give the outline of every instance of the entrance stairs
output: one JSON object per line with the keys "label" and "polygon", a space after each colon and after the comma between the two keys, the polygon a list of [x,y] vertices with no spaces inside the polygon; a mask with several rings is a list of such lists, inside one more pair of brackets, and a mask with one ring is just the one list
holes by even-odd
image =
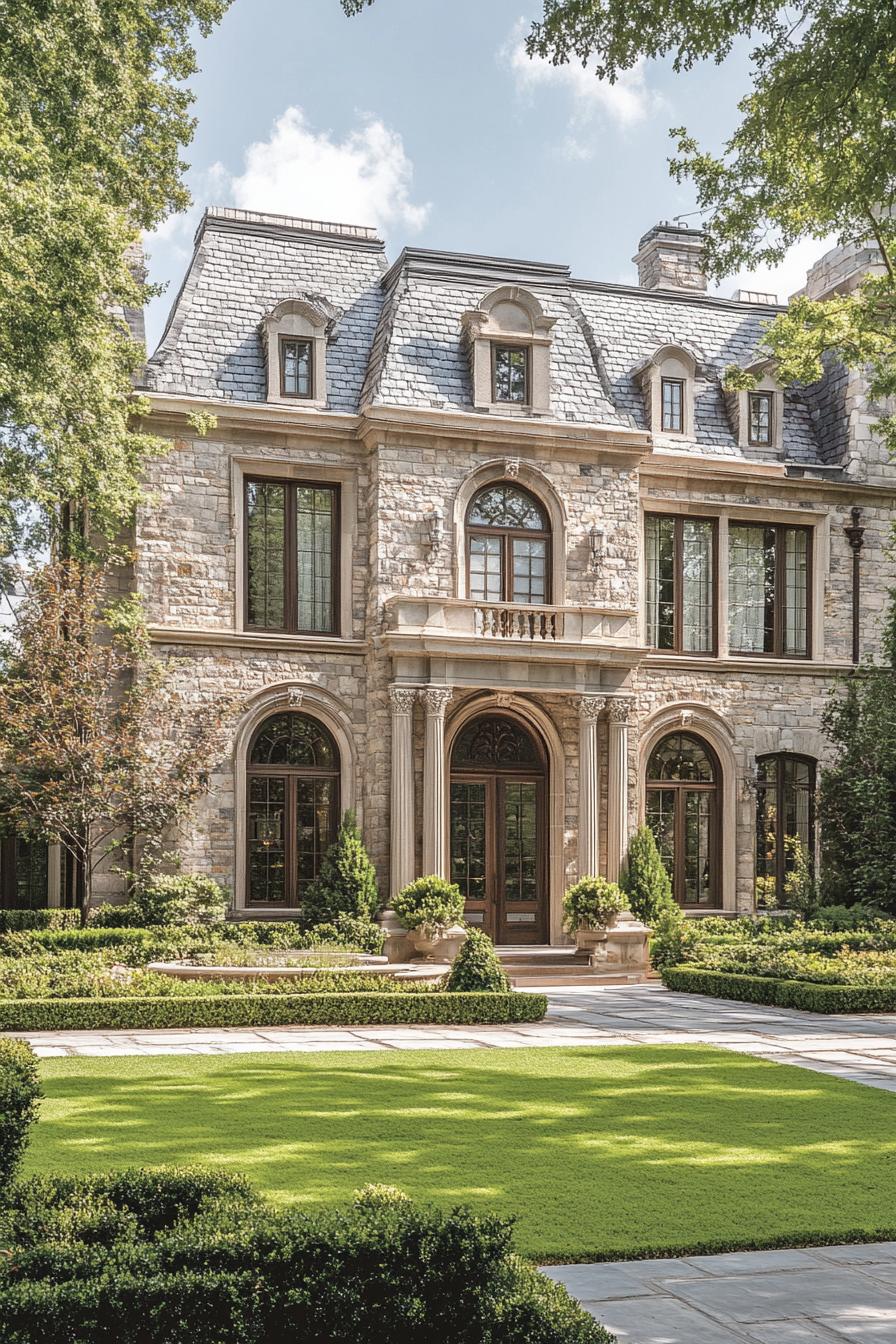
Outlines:
{"label": "entrance stairs", "polygon": [[644,982],[646,976],[636,973],[628,974],[617,971],[604,971],[591,967],[589,953],[579,951],[574,947],[554,947],[546,945],[497,945],[495,950],[513,986],[517,988],[636,984]]}

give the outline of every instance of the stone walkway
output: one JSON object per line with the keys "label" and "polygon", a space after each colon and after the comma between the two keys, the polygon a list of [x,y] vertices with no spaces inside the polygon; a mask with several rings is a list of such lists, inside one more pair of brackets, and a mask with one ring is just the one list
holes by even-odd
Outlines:
{"label": "stone walkway", "polygon": [[678,1259],[554,1266],[543,1271],[563,1284],[623,1344],[892,1344],[896,1339],[896,1241],[876,1244],[689,1257]]}
{"label": "stone walkway", "polygon": [[896,1091],[896,1017],[850,1016],[830,1017],[669,992],[657,984],[548,989],[549,1013],[544,1022],[531,1025],[480,1027],[423,1026],[237,1028],[135,1031],[23,1033],[42,1057],[88,1055],[215,1054],[296,1051],[412,1049],[500,1048],[529,1046],[706,1043],[830,1074],[889,1091]]}

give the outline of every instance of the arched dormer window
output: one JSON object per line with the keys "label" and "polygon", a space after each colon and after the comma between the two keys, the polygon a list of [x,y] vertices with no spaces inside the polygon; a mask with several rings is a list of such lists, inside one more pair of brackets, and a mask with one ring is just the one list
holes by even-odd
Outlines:
{"label": "arched dormer window", "polygon": [[480,602],[537,605],[550,602],[550,564],[551,533],[549,520],[541,503],[528,491],[510,481],[499,481],[487,485],[476,493],[468,508],[465,522],[469,597]]}
{"label": "arched dormer window", "polygon": [[697,368],[697,360],[693,353],[684,346],[667,344],[660,347],[653,356],[635,371],[644,392],[649,426],[654,434],[662,437],[691,439],[695,437],[694,391]]}
{"label": "arched dormer window", "polygon": [[267,368],[267,401],[315,407],[325,407],[327,396],[326,367],[327,339],[339,315],[326,301],[316,298],[314,302],[304,298],[295,298],[280,303],[262,320],[261,333]]}
{"label": "arched dormer window", "polygon": [[748,366],[746,372],[753,374],[757,380],[754,388],[726,392],[726,401],[733,428],[740,448],[755,456],[771,455],[777,457],[783,456],[783,422],[784,388],[774,375],[774,366],[772,360],[759,360]]}
{"label": "arched dormer window", "polygon": [[528,291],[514,286],[503,286],[484,297],[478,307],[465,313],[462,320],[465,339],[469,350],[474,406],[479,409],[511,414],[519,413],[546,414],[550,406],[550,358],[551,332],[556,320],[545,315],[537,298]]}

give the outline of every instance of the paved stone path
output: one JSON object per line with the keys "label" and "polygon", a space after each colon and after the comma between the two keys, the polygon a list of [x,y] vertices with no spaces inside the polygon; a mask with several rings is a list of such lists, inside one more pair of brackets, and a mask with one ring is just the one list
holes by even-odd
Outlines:
{"label": "paved stone path", "polygon": [[896,1339],[896,1241],[876,1244],[690,1257],[678,1259],[554,1266],[543,1271],[566,1286],[575,1297],[624,1344],[892,1344]]}
{"label": "paved stone path", "polygon": [[238,1028],[135,1031],[23,1033],[42,1057],[84,1055],[214,1054],[293,1051],[482,1048],[572,1045],[618,1045],[644,1043],[706,1043],[811,1069],[896,1092],[896,1017],[852,1016],[832,1017],[669,992],[657,984],[570,988],[548,990],[549,1014],[543,1023],[514,1026],[475,1027],[419,1026]]}

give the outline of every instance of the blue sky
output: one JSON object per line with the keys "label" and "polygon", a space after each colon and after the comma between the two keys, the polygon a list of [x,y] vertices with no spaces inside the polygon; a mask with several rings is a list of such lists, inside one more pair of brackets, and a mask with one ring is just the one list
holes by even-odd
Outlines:
{"label": "blue sky", "polygon": [[[380,0],[358,18],[346,19],[337,0],[236,0],[220,28],[198,47],[201,71],[194,82],[198,128],[187,154],[194,211],[167,222],[148,242],[151,281],[168,285],[148,313],[148,340],[153,348],[190,256],[193,232],[204,204],[221,204],[378,226],[394,259],[404,244],[567,262],[578,276],[631,283],[637,239],[655,222],[694,210],[692,189],[669,178],[670,126],[686,125],[708,147],[718,149],[736,122],[737,101],[749,90],[746,43],[721,66],[708,64],[679,77],[665,64],[646,64],[612,88],[575,66],[560,69],[530,62],[521,47],[529,22],[540,14],[540,0]],[[723,294],[747,283],[788,295],[802,282],[806,266],[825,249],[821,242],[798,248],[779,273],[731,277],[718,287]]]}

